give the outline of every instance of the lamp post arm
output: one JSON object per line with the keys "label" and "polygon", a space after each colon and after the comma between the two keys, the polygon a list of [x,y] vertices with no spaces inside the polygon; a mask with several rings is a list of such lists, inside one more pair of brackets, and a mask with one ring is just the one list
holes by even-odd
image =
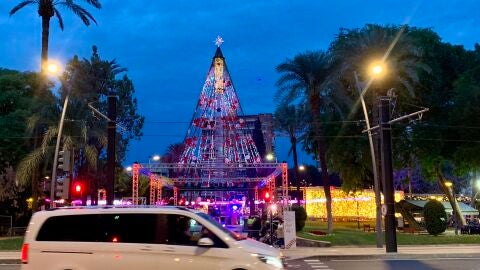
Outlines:
{"label": "lamp post arm", "polygon": [[376,208],[376,228],[375,226],[376,234],[376,244],[377,248],[382,248],[383,244],[382,237],[382,225],[381,204],[380,189],[380,185],[378,177],[378,173],[376,163],[376,159],[373,141],[368,114],[364,98],[364,95],[367,89],[371,85],[372,81],[371,79],[366,87],[362,90],[360,86],[358,75],[355,70],[354,73],[357,89],[358,90],[366,124],[368,135],[370,150],[374,183],[375,202]]}
{"label": "lamp post arm", "polygon": [[52,172],[51,186],[50,193],[51,191],[50,198],[51,202],[50,203],[51,207],[53,207],[55,198],[56,178],[57,174],[58,156],[61,139],[63,129],[63,125],[69,99],[69,92],[67,92],[62,110],[62,114],[60,119],[58,131],[54,156]]}

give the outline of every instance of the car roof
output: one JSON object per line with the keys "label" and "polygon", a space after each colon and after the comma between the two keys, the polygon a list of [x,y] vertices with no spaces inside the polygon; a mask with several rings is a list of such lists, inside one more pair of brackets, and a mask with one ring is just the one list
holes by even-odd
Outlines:
{"label": "car roof", "polygon": [[184,207],[176,206],[147,206],[141,205],[143,206],[86,206],[68,207],[64,207],[54,208],[42,211],[36,213],[37,216],[46,216],[69,215],[98,214],[105,213],[171,213],[191,213],[196,214],[201,212]]}

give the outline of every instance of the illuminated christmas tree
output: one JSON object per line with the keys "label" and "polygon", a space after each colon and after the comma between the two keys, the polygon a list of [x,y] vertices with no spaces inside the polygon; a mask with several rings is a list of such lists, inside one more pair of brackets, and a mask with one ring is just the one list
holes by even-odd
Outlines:
{"label": "illuminated christmas tree", "polygon": [[209,183],[213,182],[222,183],[236,181],[252,173],[245,169],[240,169],[246,165],[261,163],[262,160],[253,141],[251,129],[246,128],[242,109],[220,47],[223,40],[218,36],[216,42],[217,48],[197,103],[195,111],[184,141],[185,149],[179,163],[190,166],[194,165],[200,169],[187,169],[183,175],[190,177],[197,177],[200,181]]}

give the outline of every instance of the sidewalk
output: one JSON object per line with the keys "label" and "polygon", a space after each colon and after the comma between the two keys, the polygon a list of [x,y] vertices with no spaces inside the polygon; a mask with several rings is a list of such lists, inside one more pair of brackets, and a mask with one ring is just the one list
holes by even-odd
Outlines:
{"label": "sidewalk", "polygon": [[386,253],[385,247],[383,248],[378,248],[370,246],[362,247],[342,246],[338,246],[323,248],[313,248],[299,247],[295,249],[283,250],[283,254],[287,257],[287,260],[311,257],[355,259],[377,258],[382,259],[406,259],[427,258],[431,258],[476,257],[480,257],[480,245],[430,245],[408,246],[398,246],[398,253]]}

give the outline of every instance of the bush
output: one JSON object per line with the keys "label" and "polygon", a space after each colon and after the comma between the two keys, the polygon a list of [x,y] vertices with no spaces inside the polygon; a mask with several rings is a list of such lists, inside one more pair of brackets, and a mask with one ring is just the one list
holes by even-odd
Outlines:
{"label": "bush", "polygon": [[447,225],[447,216],[444,207],[442,203],[435,200],[430,200],[425,204],[424,211],[425,225],[428,233],[435,236],[442,233],[446,231]]}
{"label": "bush", "polygon": [[294,205],[293,207],[292,205],[292,211],[296,212],[295,213],[295,221],[296,231],[300,231],[304,228],[307,217],[307,214],[305,208],[302,208],[304,207],[298,205]]}

